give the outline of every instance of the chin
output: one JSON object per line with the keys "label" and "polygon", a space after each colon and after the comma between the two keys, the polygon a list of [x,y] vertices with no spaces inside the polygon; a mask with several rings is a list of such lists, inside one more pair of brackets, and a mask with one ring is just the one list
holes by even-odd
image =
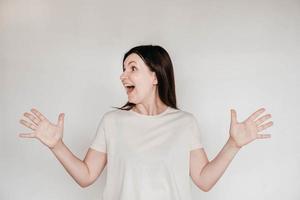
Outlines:
{"label": "chin", "polygon": [[129,98],[128,97],[128,102],[131,103],[135,104],[137,103],[133,100]]}
{"label": "chin", "polygon": [[139,103],[135,100],[133,100],[129,98],[128,97],[128,102],[130,103],[137,104]]}

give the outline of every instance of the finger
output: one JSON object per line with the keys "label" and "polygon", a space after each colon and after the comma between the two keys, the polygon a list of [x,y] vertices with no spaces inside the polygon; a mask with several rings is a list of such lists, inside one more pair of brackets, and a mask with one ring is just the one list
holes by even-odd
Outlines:
{"label": "finger", "polygon": [[255,122],[257,126],[258,126],[264,122],[268,119],[271,118],[271,114],[267,114],[269,115],[264,115],[264,116],[260,118]]}
{"label": "finger", "polygon": [[43,121],[44,120],[49,120],[44,116],[37,110],[33,108],[32,110],[31,108],[31,110],[39,120]]}
{"label": "finger", "polygon": [[28,122],[24,120],[20,120],[20,123],[29,128],[35,131],[37,129],[36,126],[31,123]]}
{"label": "finger", "polygon": [[273,124],[272,120],[271,122],[269,122],[265,124],[263,124],[256,129],[258,129],[258,133],[259,132],[273,125]]}
{"label": "finger", "polygon": [[271,134],[257,134],[256,138],[259,139],[271,138]]}
{"label": "finger", "polygon": [[251,115],[248,119],[252,120],[253,121],[260,115],[265,111],[265,108],[262,108],[258,110]]}
{"label": "finger", "polygon": [[64,125],[64,118],[65,114],[64,113],[60,113],[59,117],[58,118],[58,125],[59,127],[63,127]]}
{"label": "finger", "polygon": [[237,114],[235,110],[233,109],[231,109],[231,118],[232,122],[237,123]]}
{"label": "finger", "polygon": [[34,124],[38,126],[38,125],[40,121],[41,120],[39,120],[31,114],[26,112],[25,114],[24,112],[24,116],[31,120]]}
{"label": "finger", "polygon": [[19,137],[26,138],[34,138],[35,136],[35,134],[33,133],[21,133],[20,132]]}

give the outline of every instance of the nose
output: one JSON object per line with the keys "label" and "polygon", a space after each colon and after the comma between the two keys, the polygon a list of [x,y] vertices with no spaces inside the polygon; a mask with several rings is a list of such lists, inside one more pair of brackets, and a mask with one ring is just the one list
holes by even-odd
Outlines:
{"label": "nose", "polygon": [[120,76],[120,80],[124,80],[127,76],[126,72],[124,71]]}

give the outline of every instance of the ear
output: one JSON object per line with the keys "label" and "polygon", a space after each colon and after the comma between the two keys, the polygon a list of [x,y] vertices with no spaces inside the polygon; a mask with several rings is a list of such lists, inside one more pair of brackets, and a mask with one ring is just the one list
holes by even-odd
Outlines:
{"label": "ear", "polygon": [[156,74],[157,73],[153,72],[153,84],[156,85],[158,84],[158,80],[157,79]]}

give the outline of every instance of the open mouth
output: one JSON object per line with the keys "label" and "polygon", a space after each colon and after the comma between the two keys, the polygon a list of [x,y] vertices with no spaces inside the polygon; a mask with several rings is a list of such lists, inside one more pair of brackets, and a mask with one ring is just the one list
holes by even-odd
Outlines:
{"label": "open mouth", "polygon": [[128,94],[132,92],[134,90],[135,86],[131,85],[133,86],[125,86],[127,93]]}

